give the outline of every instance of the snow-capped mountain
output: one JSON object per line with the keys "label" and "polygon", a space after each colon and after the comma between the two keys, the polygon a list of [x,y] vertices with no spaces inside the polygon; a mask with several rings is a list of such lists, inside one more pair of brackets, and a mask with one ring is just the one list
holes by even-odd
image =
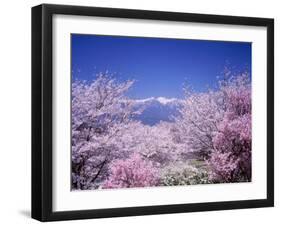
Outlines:
{"label": "snow-capped mountain", "polygon": [[181,106],[182,100],[174,98],[156,97],[149,97],[151,98],[143,99],[136,99],[134,102],[134,106],[136,110],[142,109],[142,113],[139,115],[135,116],[135,119],[140,120],[143,124],[150,125],[154,125],[160,122],[161,121],[173,122],[174,121],[173,117],[178,115],[179,113],[179,109]]}

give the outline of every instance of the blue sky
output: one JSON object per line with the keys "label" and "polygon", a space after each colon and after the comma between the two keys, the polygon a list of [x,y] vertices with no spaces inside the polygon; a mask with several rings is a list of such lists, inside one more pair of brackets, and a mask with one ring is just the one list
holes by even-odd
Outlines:
{"label": "blue sky", "polygon": [[133,98],[139,99],[140,98],[157,97],[161,96],[169,98],[182,98],[182,89],[183,83],[187,83],[191,85],[195,91],[200,92],[204,91],[208,87],[214,87],[217,83],[217,76],[221,75],[225,67],[230,67],[232,71],[237,72],[247,70],[251,73],[251,43],[235,42],[210,41],[196,40],[185,40],[157,38],[126,37],[112,36],[84,35],[72,34],[72,75],[74,79],[87,80],[92,80],[97,73],[107,71],[111,73],[121,81],[132,79],[137,80],[128,95]]}

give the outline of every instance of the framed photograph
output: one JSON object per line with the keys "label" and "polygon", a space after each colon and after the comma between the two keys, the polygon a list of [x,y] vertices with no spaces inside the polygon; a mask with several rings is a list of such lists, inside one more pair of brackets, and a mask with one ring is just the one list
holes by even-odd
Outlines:
{"label": "framed photograph", "polygon": [[152,11],[43,4],[32,8],[32,217],[41,221],[47,221],[126,216],[263,207],[274,206],[274,19]]}

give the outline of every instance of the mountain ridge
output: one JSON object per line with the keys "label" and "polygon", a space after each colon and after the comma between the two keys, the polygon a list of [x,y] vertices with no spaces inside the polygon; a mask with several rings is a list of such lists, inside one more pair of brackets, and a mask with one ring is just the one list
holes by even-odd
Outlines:
{"label": "mountain ridge", "polygon": [[179,110],[183,101],[183,100],[175,98],[155,97],[151,97],[149,98],[141,99],[137,99],[133,100],[133,105],[136,111],[142,109],[142,113],[133,117],[135,118],[133,119],[140,120],[143,124],[152,126],[162,121],[170,122],[174,122],[174,118],[172,117],[175,117],[179,115]]}

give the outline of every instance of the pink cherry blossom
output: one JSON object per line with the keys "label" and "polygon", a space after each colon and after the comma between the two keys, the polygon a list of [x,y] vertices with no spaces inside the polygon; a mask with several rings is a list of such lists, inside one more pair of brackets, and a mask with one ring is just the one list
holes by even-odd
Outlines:
{"label": "pink cherry blossom", "polygon": [[156,186],[159,182],[159,174],[157,168],[153,167],[152,163],[148,161],[143,159],[139,154],[132,154],[130,157],[124,160],[116,160],[111,163],[110,168],[110,173],[108,179],[104,182],[103,188],[122,188],[141,187]]}

